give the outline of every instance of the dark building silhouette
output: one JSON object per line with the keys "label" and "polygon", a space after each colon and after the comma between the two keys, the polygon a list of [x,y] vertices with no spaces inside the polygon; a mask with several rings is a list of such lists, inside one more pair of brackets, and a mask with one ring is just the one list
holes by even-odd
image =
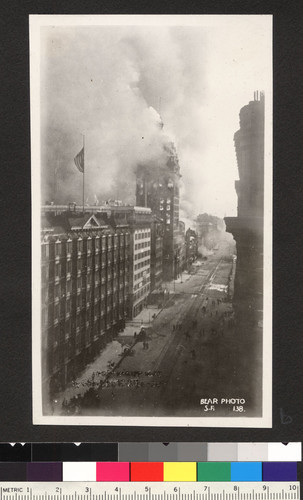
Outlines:
{"label": "dark building silhouette", "polygon": [[235,133],[234,138],[239,175],[239,180],[235,182],[238,199],[238,217],[226,217],[225,220],[228,232],[232,233],[236,242],[237,252],[237,258],[234,293],[234,304],[239,319],[245,318],[246,322],[251,321],[255,324],[257,320],[261,320],[263,308],[263,230],[264,208],[264,95],[255,91],[254,100],[240,110],[240,129]]}
{"label": "dark building silhouette", "polygon": [[163,221],[163,280],[170,280],[177,277],[177,270],[175,264],[177,260],[177,244],[179,229],[179,189],[180,169],[179,162],[175,146],[172,142],[167,142],[164,147],[163,156],[163,161],[156,165],[139,165],[136,174],[137,179],[136,194],[136,206],[147,207],[151,208],[152,212]]}

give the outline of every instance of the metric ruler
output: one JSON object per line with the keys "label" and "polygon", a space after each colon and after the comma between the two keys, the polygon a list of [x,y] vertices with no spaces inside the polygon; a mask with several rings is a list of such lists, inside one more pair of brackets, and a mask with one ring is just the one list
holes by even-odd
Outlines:
{"label": "metric ruler", "polygon": [[300,500],[300,482],[151,482],[51,482],[0,482],[0,500],[289,500]]}

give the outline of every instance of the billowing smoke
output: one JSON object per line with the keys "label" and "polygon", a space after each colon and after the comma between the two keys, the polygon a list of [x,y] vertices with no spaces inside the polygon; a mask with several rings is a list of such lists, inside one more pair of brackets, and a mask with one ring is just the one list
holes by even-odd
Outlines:
{"label": "billowing smoke", "polygon": [[[271,96],[271,31],[264,16],[216,16],[210,19],[202,24],[164,26],[165,20],[157,25],[47,26],[41,27],[41,93],[41,149],[42,199],[55,199],[59,202],[73,201],[82,202],[82,175],[75,167],[73,159],[82,147],[82,134],[86,135],[85,164],[86,196],[92,204],[96,196],[100,202],[109,198],[131,203],[135,202],[135,172],[138,165],[145,163],[153,167],[163,161],[163,145],[169,140],[174,142],[178,153],[183,183],[180,202],[181,216],[190,221],[200,213],[207,212],[221,217],[236,214],[237,199],[234,182],[238,175],[233,139],[234,132],[239,128],[239,110],[253,98],[253,90],[262,89]],[[163,129],[158,125],[162,118],[164,125]]]}
{"label": "billowing smoke", "polygon": [[198,253],[202,255],[203,257],[207,257],[208,256],[213,255],[214,251],[207,248],[205,245],[201,244],[198,247]]}
{"label": "billowing smoke", "polygon": [[[85,198],[92,204],[108,199],[119,199],[126,203],[135,203],[135,173],[138,164],[148,164],[151,168],[160,163],[165,163],[164,145],[173,139],[182,159],[180,163],[182,176],[181,195],[181,218],[188,220],[188,226],[197,213],[190,186],[196,184],[186,149],[200,147],[204,140],[201,136],[201,104],[204,98],[203,71],[204,36],[200,29],[145,27],[101,27],[61,27],[43,28],[41,38],[41,140],[42,199],[63,203],[70,201],[82,202],[82,175],[77,169],[73,160],[82,147],[82,134],[85,135]],[[164,129],[160,126],[163,117]]]}

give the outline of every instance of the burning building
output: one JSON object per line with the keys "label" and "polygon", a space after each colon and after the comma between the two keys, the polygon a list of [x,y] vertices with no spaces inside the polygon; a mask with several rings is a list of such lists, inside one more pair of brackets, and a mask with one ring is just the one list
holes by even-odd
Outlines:
{"label": "burning building", "polygon": [[237,262],[235,279],[234,302],[238,312],[238,318],[242,311],[247,320],[250,316],[253,322],[262,315],[263,305],[263,229],[264,207],[264,94],[255,91],[254,100],[240,110],[240,129],[234,134],[234,139],[239,175],[239,180],[234,183],[238,197],[238,217],[225,217],[227,229],[235,238],[237,250]]}
{"label": "burning building", "polygon": [[177,243],[179,231],[179,189],[180,169],[179,162],[175,146],[172,142],[167,142],[164,147],[164,160],[159,160],[159,164],[151,165],[144,164],[137,167],[136,177],[137,181],[136,192],[136,203],[138,206],[151,208],[152,212],[163,221],[163,280],[171,280],[177,277],[176,263],[177,259]]}

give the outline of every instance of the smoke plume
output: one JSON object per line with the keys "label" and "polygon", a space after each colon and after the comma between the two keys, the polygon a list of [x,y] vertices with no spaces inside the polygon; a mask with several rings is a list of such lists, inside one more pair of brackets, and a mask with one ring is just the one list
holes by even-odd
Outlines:
{"label": "smoke plume", "polygon": [[[203,96],[203,76],[195,58],[203,56],[203,33],[186,34],[182,28],[149,28],[103,27],[61,27],[43,28],[41,39],[41,97],[42,191],[43,199],[54,200],[57,204],[71,201],[82,202],[82,176],[72,160],[82,147],[82,133],[85,137],[85,197],[92,204],[109,198],[120,199],[126,203],[135,203],[135,173],[138,164],[148,164],[152,168],[166,161],[164,147],[167,142],[175,139],[177,148],[183,144],[190,148],[199,139],[193,131],[194,119],[199,120],[199,111],[194,104],[198,93],[200,103]],[[181,190],[181,216],[195,216],[189,194],[187,199],[183,180]],[[192,50],[199,40],[199,50]],[[160,127],[163,116],[164,128]],[[186,173],[185,165],[181,175]],[[186,178],[191,181],[187,171]]]}
{"label": "smoke plume", "polygon": [[206,211],[220,216],[235,213],[236,201],[234,181],[237,177],[237,168],[232,135],[237,131],[239,110],[251,99],[256,88],[267,89],[270,49],[270,34],[260,16],[238,16],[234,19],[219,16],[218,22],[212,19],[209,25],[171,26],[161,24],[150,26],[105,25],[95,26],[41,26],[40,55],[41,95],[41,158],[42,200],[53,200],[58,203],[73,201],[82,202],[82,175],[77,169],[73,160],[82,147],[82,134],[85,135],[85,196],[91,204],[97,199],[101,202],[109,198],[120,199],[125,203],[135,203],[135,174],[137,165],[144,163],[152,168],[165,162],[164,146],[169,140],[174,142],[178,153],[182,178],[180,205],[181,217],[190,221],[199,214]]}

